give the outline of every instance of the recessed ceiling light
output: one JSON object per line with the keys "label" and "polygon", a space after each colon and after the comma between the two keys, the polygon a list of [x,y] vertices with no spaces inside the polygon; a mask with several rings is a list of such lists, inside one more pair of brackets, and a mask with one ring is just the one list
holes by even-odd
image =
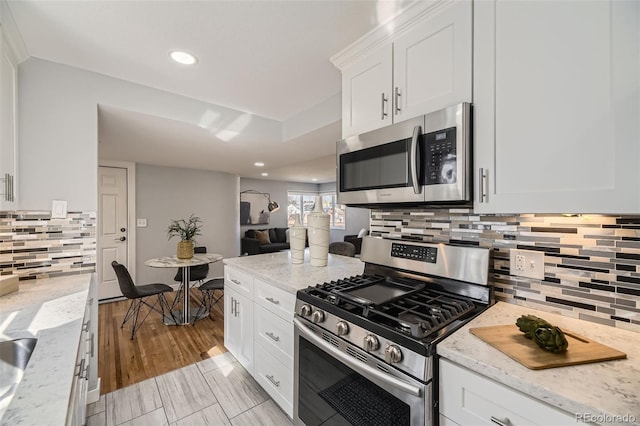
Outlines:
{"label": "recessed ceiling light", "polygon": [[171,59],[178,63],[185,65],[192,65],[198,62],[197,58],[193,55],[187,52],[175,50],[176,51],[171,51],[169,55],[170,55]]}
{"label": "recessed ceiling light", "polygon": [[267,176],[270,174],[268,173],[264,172],[260,174],[263,176]]}
{"label": "recessed ceiling light", "polygon": [[257,167],[263,167],[265,164],[262,162],[256,162],[253,164]]}

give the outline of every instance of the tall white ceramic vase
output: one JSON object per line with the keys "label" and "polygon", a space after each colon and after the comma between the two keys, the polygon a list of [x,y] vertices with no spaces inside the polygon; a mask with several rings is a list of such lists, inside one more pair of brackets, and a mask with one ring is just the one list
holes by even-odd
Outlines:
{"label": "tall white ceramic vase", "polygon": [[308,223],[309,244],[310,252],[310,264],[313,266],[326,266],[328,258],[329,235],[330,221],[330,216],[323,211],[321,196],[317,196],[314,209],[307,217]]}
{"label": "tall white ceramic vase", "polygon": [[289,232],[290,243],[291,261],[292,264],[300,264],[304,263],[304,253],[306,242],[306,236],[307,230],[301,223],[299,214],[294,214],[294,224],[290,227]]}

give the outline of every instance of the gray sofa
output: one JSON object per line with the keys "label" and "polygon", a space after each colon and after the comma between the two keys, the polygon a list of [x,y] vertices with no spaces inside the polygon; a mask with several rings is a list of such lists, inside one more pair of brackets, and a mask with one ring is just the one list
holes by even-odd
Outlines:
{"label": "gray sofa", "polygon": [[286,240],[286,234],[287,228],[268,228],[270,243],[261,243],[256,237],[254,229],[246,230],[244,238],[241,239],[241,246],[242,254],[254,255],[259,254],[270,253],[290,249],[290,244]]}

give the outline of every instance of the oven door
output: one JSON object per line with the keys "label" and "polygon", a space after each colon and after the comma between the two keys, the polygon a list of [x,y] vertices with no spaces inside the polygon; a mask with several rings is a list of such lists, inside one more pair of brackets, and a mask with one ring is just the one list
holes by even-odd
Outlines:
{"label": "oven door", "polygon": [[431,412],[428,406],[431,400],[431,383],[425,384],[393,368],[367,353],[304,319],[296,316],[294,320],[295,330],[294,387],[294,424],[311,426],[320,425],[377,424],[400,425],[431,425]]}

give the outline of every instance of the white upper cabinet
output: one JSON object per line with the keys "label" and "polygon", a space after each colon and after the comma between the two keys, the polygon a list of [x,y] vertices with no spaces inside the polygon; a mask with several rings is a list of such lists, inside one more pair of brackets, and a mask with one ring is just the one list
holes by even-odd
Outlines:
{"label": "white upper cabinet", "polygon": [[14,209],[17,204],[16,190],[17,180],[17,154],[18,150],[17,143],[17,84],[18,74],[16,57],[9,45],[0,26],[0,210],[7,210]]}
{"label": "white upper cabinet", "polygon": [[343,137],[382,127],[392,123],[391,105],[390,98],[392,90],[392,45],[387,45],[369,55],[345,70],[342,75],[342,121]]}
{"label": "white upper cabinet", "polygon": [[333,57],[332,61],[342,72],[342,100],[343,137],[365,132],[431,112],[463,101],[472,102],[472,4],[470,0],[415,2],[405,11]]}
{"label": "white upper cabinet", "polygon": [[472,5],[469,0],[450,4],[431,16],[394,42],[394,87],[393,91],[394,121],[398,122],[459,103],[472,101]]}
{"label": "white upper cabinet", "polygon": [[474,113],[475,211],[481,213],[639,213],[640,207],[640,1],[534,1],[482,0],[474,3],[474,66],[473,87]]}

